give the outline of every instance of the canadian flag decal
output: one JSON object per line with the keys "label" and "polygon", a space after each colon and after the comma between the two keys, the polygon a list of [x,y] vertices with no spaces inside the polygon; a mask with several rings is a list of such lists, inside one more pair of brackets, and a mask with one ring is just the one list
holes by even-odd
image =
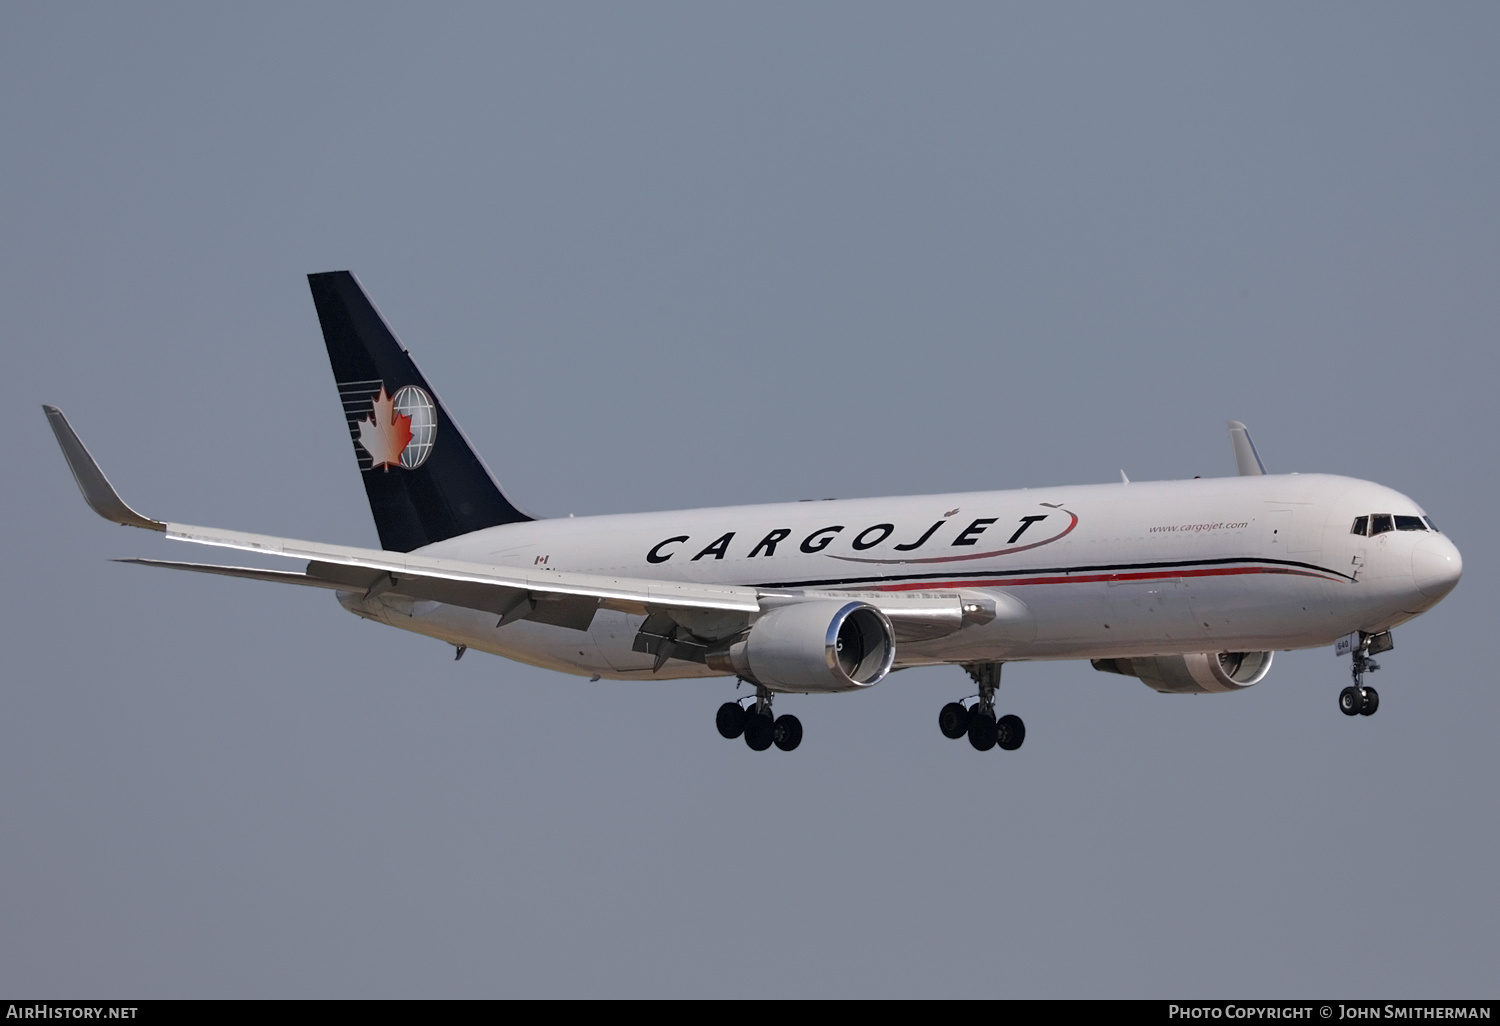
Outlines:
{"label": "canadian flag decal", "polygon": [[411,417],[397,412],[395,400],[388,395],[382,385],[377,395],[373,398],[371,416],[357,422],[358,432],[357,442],[371,455],[372,469],[384,467],[398,467],[402,465],[402,455],[413,438],[411,426]]}

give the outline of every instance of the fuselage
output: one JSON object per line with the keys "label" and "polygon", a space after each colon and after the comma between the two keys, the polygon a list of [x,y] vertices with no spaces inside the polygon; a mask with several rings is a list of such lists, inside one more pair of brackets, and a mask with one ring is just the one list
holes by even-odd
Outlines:
{"label": "fuselage", "polygon": [[[1410,498],[1381,485],[1339,476],[1294,474],[789,503],[541,520],[489,528],[424,547],[422,553],[494,565],[791,590],[864,592],[927,591],[984,595],[1000,601],[1001,616],[937,640],[901,644],[895,665],[1125,657],[1199,652],[1288,650],[1328,645],[1352,631],[1384,631],[1427,610],[1452,589],[1462,569],[1458,551]],[[494,615],[440,603],[342,593],[345,608],[400,628],[564,672],[624,679],[717,676],[702,663],[670,659],[657,670],[652,655],[632,650],[643,617],[601,608],[586,632],[522,620],[497,627]],[[1403,529],[1355,535],[1357,517],[1399,516]]]}

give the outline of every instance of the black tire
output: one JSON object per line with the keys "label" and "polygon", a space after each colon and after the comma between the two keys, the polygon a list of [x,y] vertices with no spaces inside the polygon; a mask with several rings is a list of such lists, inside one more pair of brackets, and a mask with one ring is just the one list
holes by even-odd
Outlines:
{"label": "black tire", "polygon": [[746,715],[744,727],[744,738],[747,745],[754,751],[765,751],[771,747],[775,739],[775,726],[772,717],[755,712],[751,712]]}
{"label": "black tire", "polygon": [[1339,709],[1347,716],[1354,716],[1359,714],[1363,705],[1363,698],[1358,688],[1350,686],[1342,690],[1339,695]]}
{"label": "black tire", "polygon": [[997,724],[997,744],[1002,750],[1013,751],[1020,748],[1024,742],[1026,731],[1024,723],[1020,717],[1009,714],[1000,718]]}
{"label": "black tire", "polygon": [[971,746],[980,751],[987,751],[995,747],[998,739],[997,726],[992,714],[986,715],[977,706],[969,713],[968,736]]}
{"label": "black tire", "polygon": [[745,713],[743,708],[735,702],[727,702],[719,707],[716,717],[716,726],[721,736],[727,739],[734,739],[740,737],[745,727]]}
{"label": "black tire", "polygon": [[940,709],[939,722],[940,729],[944,736],[950,739],[958,739],[964,737],[968,730],[968,712],[963,705],[957,702],[950,702]]}
{"label": "black tire", "polygon": [[1365,687],[1363,690],[1362,702],[1359,710],[1360,714],[1366,716],[1372,716],[1378,710],[1379,704],[1379,696],[1377,691],[1372,687]]}
{"label": "black tire", "polygon": [[777,718],[774,723],[774,743],[779,750],[790,752],[797,748],[802,739],[803,733],[802,725],[797,717],[789,714]]}

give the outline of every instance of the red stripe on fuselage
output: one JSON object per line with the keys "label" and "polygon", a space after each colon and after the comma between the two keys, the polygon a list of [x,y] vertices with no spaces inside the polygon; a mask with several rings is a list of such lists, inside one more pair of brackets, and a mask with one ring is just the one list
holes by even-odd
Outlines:
{"label": "red stripe on fuselage", "polygon": [[990,581],[971,580],[947,582],[928,581],[873,586],[873,590],[888,591],[912,590],[917,591],[943,588],[988,587],[1009,587],[1027,585],[1077,583],[1122,582],[1174,579],[1188,577],[1230,576],[1252,574],[1280,574],[1311,577],[1322,580],[1334,580],[1322,574],[1286,568],[1237,567],[1115,574],[1087,574],[1025,578],[1003,578]]}

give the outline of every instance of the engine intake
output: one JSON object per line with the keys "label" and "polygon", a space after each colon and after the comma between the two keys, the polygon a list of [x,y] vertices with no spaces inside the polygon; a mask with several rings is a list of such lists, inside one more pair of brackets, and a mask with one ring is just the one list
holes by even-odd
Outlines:
{"label": "engine intake", "polygon": [[1158,692],[1183,694],[1220,693],[1242,690],[1260,682],[1270,670],[1273,652],[1232,652],[1228,653],[1198,653],[1185,655],[1091,660],[1096,670],[1136,677]]}
{"label": "engine intake", "polygon": [[731,672],[778,691],[813,693],[857,690],[877,684],[890,672],[895,654],[894,634],[890,621],[878,608],[864,602],[806,601],[776,608],[761,616],[741,638],[706,653],[707,665],[723,672]]}

